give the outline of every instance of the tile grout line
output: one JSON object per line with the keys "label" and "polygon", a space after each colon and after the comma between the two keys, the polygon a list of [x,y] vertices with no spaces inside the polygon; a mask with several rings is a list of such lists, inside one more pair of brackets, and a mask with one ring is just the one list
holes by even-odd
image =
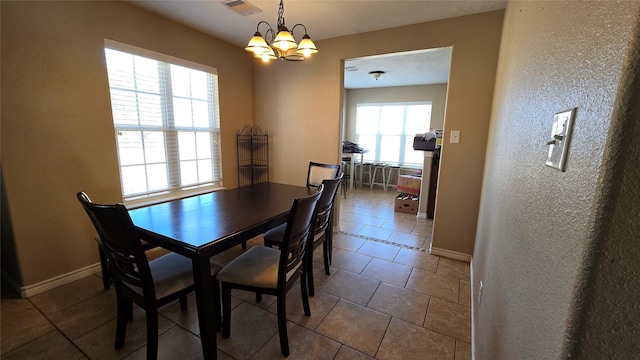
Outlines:
{"label": "tile grout line", "polygon": [[[40,309],[37,305],[33,303],[32,299],[26,298],[33,307],[35,309],[53,326],[54,331],[58,333],[83,355],[87,358],[89,358],[88,354],[87,354],[77,345],[75,341],[68,336],[64,331],[50,319],[50,317],[45,314],[42,309]],[[49,333],[45,334],[26,343],[20,346],[21,347],[25,346],[51,333],[50,331]],[[83,334],[75,338],[77,339],[84,335]],[[96,328],[89,330],[92,331],[96,329]],[[11,351],[18,349],[19,347],[12,350]]]}
{"label": "tile grout line", "polygon": [[343,231],[339,231],[340,234],[359,238],[389,245],[395,246],[406,249],[423,252],[429,253],[428,249],[420,247],[416,247],[398,243],[387,240],[384,240],[371,237]]}

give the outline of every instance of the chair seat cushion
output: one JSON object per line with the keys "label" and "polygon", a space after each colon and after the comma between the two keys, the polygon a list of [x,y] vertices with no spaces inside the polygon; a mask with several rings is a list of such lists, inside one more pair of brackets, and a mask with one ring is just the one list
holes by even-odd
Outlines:
{"label": "chair seat cushion", "polygon": [[274,242],[279,242],[281,243],[283,241],[287,223],[284,223],[266,232],[263,237],[264,237],[265,241]]}
{"label": "chair seat cushion", "polygon": [[236,258],[223,268],[217,275],[218,280],[225,282],[255,287],[277,289],[277,281],[280,256],[280,250],[263,246],[254,246],[247,251]]}
{"label": "chair seat cushion", "polygon": [[[191,259],[175,253],[170,253],[149,262],[149,267],[153,278],[155,291],[156,295],[156,299],[160,299],[181,290],[193,285],[193,269]],[[220,271],[222,267],[211,260],[211,273],[213,277]],[[142,289],[133,287],[126,283],[123,283],[141,295],[142,295]]]}

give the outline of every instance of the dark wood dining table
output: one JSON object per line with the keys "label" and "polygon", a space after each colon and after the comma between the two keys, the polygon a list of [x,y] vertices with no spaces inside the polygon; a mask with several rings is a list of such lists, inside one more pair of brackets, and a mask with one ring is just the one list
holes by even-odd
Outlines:
{"label": "dark wood dining table", "polygon": [[210,268],[209,261],[212,256],[261,234],[270,229],[286,222],[293,200],[314,193],[316,189],[275,183],[261,183],[242,187],[218,191],[129,210],[133,223],[139,230],[143,239],[169,250],[192,259],[194,280],[201,340],[204,359],[217,359],[217,352],[214,299],[215,294],[210,276]]}

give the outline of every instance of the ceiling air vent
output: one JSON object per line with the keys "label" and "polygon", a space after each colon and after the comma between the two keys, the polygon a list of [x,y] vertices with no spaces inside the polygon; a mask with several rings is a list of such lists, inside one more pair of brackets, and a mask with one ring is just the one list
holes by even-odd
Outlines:
{"label": "ceiling air vent", "polygon": [[226,0],[221,2],[221,3],[234,11],[242,16],[246,16],[262,12],[262,10],[258,8],[254,5],[245,0]]}

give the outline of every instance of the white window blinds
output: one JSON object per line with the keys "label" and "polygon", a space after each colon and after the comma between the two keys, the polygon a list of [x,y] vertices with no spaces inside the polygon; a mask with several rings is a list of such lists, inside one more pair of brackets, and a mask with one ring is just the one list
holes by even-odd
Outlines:
{"label": "white window blinds", "polygon": [[126,202],[158,197],[162,199],[183,196],[189,193],[222,186],[222,177],[217,73],[215,69],[105,39],[105,53],[111,98],[114,127],[116,136],[123,196]]}

